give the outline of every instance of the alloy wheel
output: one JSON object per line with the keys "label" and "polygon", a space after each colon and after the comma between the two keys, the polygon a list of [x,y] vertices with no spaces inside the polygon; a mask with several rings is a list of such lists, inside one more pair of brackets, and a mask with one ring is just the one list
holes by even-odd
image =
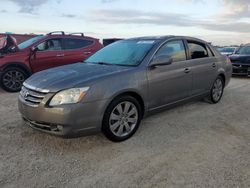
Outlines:
{"label": "alloy wheel", "polygon": [[110,131],[115,135],[119,137],[123,137],[129,135],[135,128],[138,121],[139,116],[138,115],[138,110],[135,105],[131,102],[127,101],[119,103],[117,106],[116,105],[110,115],[109,122]]}
{"label": "alloy wheel", "polygon": [[212,96],[214,101],[217,102],[219,101],[222,95],[223,91],[223,84],[222,80],[218,78],[215,82],[213,86],[212,92]]}
{"label": "alloy wheel", "polygon": [[5,87],[11,90],[15,91],[20,90],[21,87],[23,82],[25,81],[25,75],[21,72],[20,72],[17,70],[10,70],[6,72],[5,72],[2,78],[2,80],[4,87]]}

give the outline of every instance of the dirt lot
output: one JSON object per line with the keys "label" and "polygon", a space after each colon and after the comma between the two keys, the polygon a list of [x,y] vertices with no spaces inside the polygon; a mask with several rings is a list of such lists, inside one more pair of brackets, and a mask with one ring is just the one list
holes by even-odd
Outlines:
{"label": "dirt lot", "polygon": [[137,133],[128,141],[121,143],[112,143],[103,136],[99,135],[67,140],[35,131],[23,124],[17,109],[17,94],[11,94],[0,91],[0,187],[115,187],[221,187],[250,187],[250,79],[234,78],[226,89],[223,100],[217,106],[201,102],[190,103],[155,115],[145,119]]}

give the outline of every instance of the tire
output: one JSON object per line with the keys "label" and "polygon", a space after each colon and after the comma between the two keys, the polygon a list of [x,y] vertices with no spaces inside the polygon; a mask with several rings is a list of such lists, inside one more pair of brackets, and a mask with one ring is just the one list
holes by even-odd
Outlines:
{"label": "tire", "polygon": [[207,97],[209,103],[214,104],[218,103],[221,99],[223,95],[224,91],[224,85],[225,87],[224,79],[220,76],[218,76],[214,82],[209,94],[208,99]]}
{"label": "tire", "polygon": [[9,67],[4,70],[1,76],[0,82],[3,89],[9,92],[16,92],[20,91],[23,83],[26,79],[28,76],[24,70],[20,68],[14,67]]}
{"label": "tire", "polygon": [[102,131],[106,137],[110,140],[114,142],[120,142],[129,139],[137,130],[140,124],[142,117],[142,109],[139,103],[134,97],[128,96],[122,96],[114,99],[107,108],[104,114],[102,126]]}

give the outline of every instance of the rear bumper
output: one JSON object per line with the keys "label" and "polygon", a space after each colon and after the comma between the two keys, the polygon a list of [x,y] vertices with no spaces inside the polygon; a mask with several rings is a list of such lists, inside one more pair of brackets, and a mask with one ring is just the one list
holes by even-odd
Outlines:
{"label": "rear bumper", "polygon": [[102,119],[105,108],[106,101],[97,101],[89,103],[82,103],[66,105],[63,105],[59,107],[47,107],[41,103],[38,107],[33,107],[26,104],[24,100],[19,95],[18,106],[19,110],[26,124],[27,124],[34,129],[47,133],[59,136],[68,137],[73,137],[85,135],[93,134],[101,130]]}
{"label": "rear bumper", "polygon": [[250,75],[250,64],[233,64],[233,70],[232,74],[235,75],[241,75],[246,76]]}

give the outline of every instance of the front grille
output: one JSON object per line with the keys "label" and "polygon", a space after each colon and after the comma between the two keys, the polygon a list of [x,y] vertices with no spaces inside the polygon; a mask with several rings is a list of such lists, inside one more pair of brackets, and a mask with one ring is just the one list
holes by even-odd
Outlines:
{"label": "front grille", "polygon": [[30,89],[27,87],[23,86],[20,92],[20,95],[27,104],[31,106],[36,107],[40,104],[48,92],[35,91],[35,90]]}
{"label": "front grille", "polygon": [[230,61],[234,64],[241,64],[241,62],[237,60],[232,60]]}

